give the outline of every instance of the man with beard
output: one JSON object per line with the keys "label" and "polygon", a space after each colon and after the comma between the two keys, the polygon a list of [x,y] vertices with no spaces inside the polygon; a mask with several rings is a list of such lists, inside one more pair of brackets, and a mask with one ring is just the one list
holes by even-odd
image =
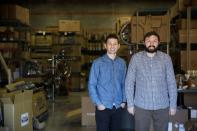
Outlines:
{"label": "man with beard", "polygon": [[156,32],[152,31],[145,34],[144,38],[145,50],[135,54],[131,59],[128,69],[125,84],[125,89],[128,107],[128,112],[134,116],[135,120],[135,131],[149,131],[151,122],[152,119],[153,125],[154,131],[167,131],[169,115],[175,115],[176,111],[177,93],[177,89],[175,77],[172,62],[170,56],[165,53],[158,51],[158,47],[160,40],[159,36]]}

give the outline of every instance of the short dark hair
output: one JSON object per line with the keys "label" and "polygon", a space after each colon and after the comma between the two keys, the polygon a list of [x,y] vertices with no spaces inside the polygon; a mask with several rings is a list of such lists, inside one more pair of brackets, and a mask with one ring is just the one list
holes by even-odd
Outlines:
{"label": "short dark hair", "polygon": [[149,31],[151,32],[147,32],[144,36],[144,42],[146,38],[152,36],[153,35],[157,37],[159,42],[160,42],[160,37],[158,33],[154,31]]}
{"label": "short dark hair", "polygon": [[111,38],[117,39],[119,42],[119,39],[117,35],[113,33],[112,33],[108,35],[107,36],[105,40],[105,43],[107,43],[107,40]]}

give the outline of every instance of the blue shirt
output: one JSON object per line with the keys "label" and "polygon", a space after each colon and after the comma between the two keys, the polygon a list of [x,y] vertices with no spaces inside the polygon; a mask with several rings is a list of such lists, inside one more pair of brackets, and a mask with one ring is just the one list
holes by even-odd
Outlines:
{"label": "blue shirt", "polygon": [[106,54],[101,57],[97,58],[93,63],[90,71],[88,87],[89,89],[89,94],[91,99],[95,105],[99,105],[102,104],[107,108],[112,109],[113,106],[116,106],[116,108],[119,108],[121,103],[126,101],[124,84],[125,80],[126,72],[126,64],[124,60],[122,58],[118,57],[117,57],[113,60],[109,58],[107,54]]}
{"label": "blue shirt", "polygon": [[128,107],[134,106],[135,105],[144,109],[150,110],[154,110],[161,109],[169,107],[174,109],[176,108],[177,96],[177,89],[175,77],[173,68],[170,56],[158,50],[154,57],[148,57],[146,52],[142,51],[134,55],[131,60],[129,64],[128,70],[125,82],[125,88]]}

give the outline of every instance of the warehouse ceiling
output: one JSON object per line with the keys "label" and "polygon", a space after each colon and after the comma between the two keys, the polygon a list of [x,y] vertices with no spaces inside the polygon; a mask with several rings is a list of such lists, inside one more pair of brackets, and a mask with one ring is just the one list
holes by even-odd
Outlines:
{"label": "warehouse ceiling", "polygon": [[[0,4],[10,3],[15,4],[23,4],[27,5],[34,4],[41,4],[48,3],[63,4],[68,4],[73,3],[80,4],[84,4],[93,3],[91,4],[98,3],[123,3],[127,2],[131,3],[136,2],[138,3],[143,2],[152,2],[150,1],[154,2],[153,1],[155,2],[155,0],[0,0]],[[174,2],[177,0],[158,0],[156,2]]]}

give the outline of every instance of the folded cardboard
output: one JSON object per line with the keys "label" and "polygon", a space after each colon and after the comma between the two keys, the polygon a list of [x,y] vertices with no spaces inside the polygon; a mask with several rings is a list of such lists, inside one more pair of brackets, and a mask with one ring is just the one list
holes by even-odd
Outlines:
{"label": "folded cardboard", "polygon": [[23,81],[20,81],[6,85],[6,89],[11,92],[14,91],[18,90],[17,89],[17,87],[24,85],[26,83]]}
{"label": "folded cardboard", "polygon": [[4,125],[10,129],[10,131],[33,131],[32,124],[32,95],[33,91],[31,90],[27,90],[23,91],[18,91],[10,93],[4,94],[1,100],[3,103],[4,124]]}
{"label": "folded cardboard", "polygon": [[40,116],[41,114],[47,111],[47,100],[46,102],[45,94],[43,90],[41,90],[33,94],[33,104],[32,102],[33,106],[32,104],[33,108],[33,116],[36,117]]}

